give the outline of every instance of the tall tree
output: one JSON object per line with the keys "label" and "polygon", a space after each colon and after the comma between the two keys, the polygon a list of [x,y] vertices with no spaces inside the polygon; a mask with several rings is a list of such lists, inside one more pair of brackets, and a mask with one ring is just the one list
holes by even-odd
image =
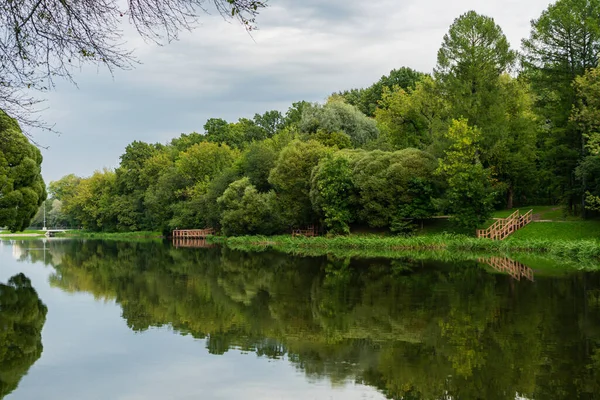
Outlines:
{"label": "tall tree", "polygon": [[454,120],[446,135],[452,144],[439,164],[438,173],[447,180],[448,188],[446,192],[444,208],[451,213],[453,222],[459,227],[469,230],[473,230],[489,218],[493,209],[493,203],[494,195],[490,171],[484,168],[479,158],[480,148],[481,132],[477,129],[469,126],[466,120]]}
{"label": "tall tree", "polygon": [[581,181],[585,195],[583,207],[591,210],[600,211],[600,67],[588,71],[582,76],[576,78],[574,84],[577,96],[577,102],[571,117],[582,133],[582,137],[584,144],[584,151],[583,156],[577,168],[577,175]]}
{"label": "tall tree", "polygon": [[348,103],[358,108],[361,112],[370,117],[374,116],[380,100],[381,100],[386,89],[390,90],[397,86],[405,90],[414,89],[417,83],[427,75],[407,67],[402,67],[398,69],[394,69],[387,75],[382,76],[378,81],[369,87],[364,89],[353,89],[337,93]]}
{"label": "tall tree", "polygon": [[510,208],[515,198],[525,203],[531,196],[534,178],[531,173],[535,168],[536,155],[535,150],[538,126],[532,108],[531,94],[527,86],[505,74],[515,65],[516,52],[511,50],[508,42],[500,27],[490,18],[471,11],[456,19],[445,36],[442,46],[438,53],[438,61],[435,73],[443,95],[446,99],[451,117],[457,119],[465,118],[470,126],[477,128],[481,134],[479,141],[481,152],[479,156],[484,168],[492,168],[495,177],[504,185],[505,205]]}
{"label": "tall tree", "polygon": [[559,0],[544,11],[538,19],[533,20],[530,37],[522,41],[524,74],[531,82],[536,93],[540,112],[546,122],[547,128],[543,138],[542,169],[550,171],[551,178],[544,184],[551,189],[550,195],[563,201],[573,211],[584,193],[575,179],[574,171],[586,150],[581,130],[576,125],[568,120],[575,100],[575,90],[572,85],[574,78],[582,74],[589,68],[596,67],[600,53],[600,0]]}
{"label": "tall tree", "polygon": [[443,39],[442,46],[438,52],[435,75],[448,97],[455,118],[467,118],[470,124],[475,125],[481,128],[489,124],[490,115],[487,111],[496,100],[495,96],[498,78],[512,67],[516,59],[516,52],[512,51],[506,38],[501,29],[492,18],[469,11],[456,19]]}
{"label": "tall tree", "polygon": [[12,231],[20,231],[28,227],[31,220],[35,215],[38,209],[46,198],[46,189],[41,173],[42,156],[40,150],[29,142],[27,138],[22,132],[16,120],[7,115],[4,111],[0,110],[0,226],[7,227]]}

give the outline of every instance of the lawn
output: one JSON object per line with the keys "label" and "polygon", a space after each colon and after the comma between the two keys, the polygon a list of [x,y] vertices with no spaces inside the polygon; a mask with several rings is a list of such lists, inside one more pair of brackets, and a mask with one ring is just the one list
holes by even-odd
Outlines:
{"label": "lawn", "polygon": [[556,239],[569,240],[592,239],[596,239],[600,240],[600,221],[558,221],[554,222],[533,222],[512,234],[509,239]]}
{"label": "lawn", "polygon": [[505,218],[507,217],[517,210],[520,210],[521,214],[524,214],[530,210],[533,210],[534,218],[542,220],[565,221],[573,221],[580,220],[580,217],[566,215],[563,208],[559,206],[526,206],[522,207],[506,210],[502,210],[494,212],[493,215],[494,218]]}

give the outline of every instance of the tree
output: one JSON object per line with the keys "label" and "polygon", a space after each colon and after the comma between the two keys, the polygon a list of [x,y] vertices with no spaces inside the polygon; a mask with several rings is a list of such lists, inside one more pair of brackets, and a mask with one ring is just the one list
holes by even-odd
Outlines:
{"label": "tree", "polygon": [[441,47],[438,52],[435,75],[445,92],[455,118],[467,118],[470,124],[481,128],[488,125],[489,112],[487,111],[495,101],[495,95],[498,78],[512,67],[516,59],[516,53],[510,49],[509,44],[501,29],[492,18],[469,11],[456,19],[445,36]]}
{"label": "tree", "polygon": [[0,226],[7,227],[12,231],[21,231],[27,227],[46,197],[46,189],[41,173],[42,155],[38,148],[31,144],[21,130],[16,120],[8,116],[4,111],[0,110]]}
{"label": "tree", "polygon": [[264,193],[259,193],[247,177],[241,179],[230,184],[223,194],[217,201],[222,211],[221,225],[224,233],[227,235],[272,234],[278,230],[279,226],[277,216],[273,208],[274,192]]}
{"label": "tree", "polygon": [[338,93],[339,96],[343,97],[344,101],[358,108],[364,114],[368,116],[373,117],[381,99],[386,90],[391,90],[396,87],[406,90],[414,89],[417,83],[427,75],[407,67],[402,67],[398,69],[394,69],[387,75],[382,76],[378,81],[369,87],[364,89],[353,89]]}
{"label": "tree", "polygon": [[[45,90],[58,76],[72,80],[71,71],[81,65],[90,63],[106,67],[111,71],[130,67],[134,61],[131,51],[123,46],[124,33],[120,27],[123,20],[127,18],[143,38],[158,42],[164,39],[170,41],[177,38],[180,30],[189,30],[196,26],[200,11],[205,11],[205,0],[141,0],[122,3],[116,0],[87,0],[74,2],[47,0],[9,1],[0,3],[0,107],[15,115],[20,121],[33,122],[28,113],[35,104],[35,99],[24,93],[23,89],[35,88]],[[225,17],[236,18],[248,29],[254,28],[254,19],[260,10],[266,6],[266,2],[257,0],[211,0],[212,5]]]}
{"label": "tree", "polygon": [[600,211],[600,67],[589,70],[582,76],[575,78],[574,85],[578,99],[576,104],[573,109],[571,119],[577,124],[579,129],[582,133],[582,137],[584,144],[584,151],[583,156],[577,168],[576,173],[582,183],[583,191],[585,192],[584,203],[584,207],[590,210]]}
{"label": "tree", "polygon": [[550,189],[550,195],[561,200],[572,212],[576,212],[576,206],[585,194],[576,181],[574,171],[585,152],[585,140],[579,127],[569,120],[576,95],[573,80],[590,68],[597,66],[600,55],[600,0],[559,0],[544,11],[538,19],[532,21],[530,37],[522,41],[524,74],[531,83],[536,94],[538,110],[546,123],[547,128],[543,137],[541,157],[541,169],[549,172],[549,179],[543,184]]}
{"label": "tree", "polygon": [[72,197],[64,197],[64,209],[66,214],[73,215],[76,220],[80,221],[84,228],[95,231],[114,231],[117,227],[117,211],[114,200],[116,196],[116,175],[114,171],[105,169],[102,171],[95,171],[90,177],[81,179],[78,185],[72,194]]}
{"label": "tree", "polygon": [[296,140],[288,145],[282,150],[276,163],[269,176],[269,181],[274,187],[278,198],[277,202],[284,221],[293,226],[302,226],[316,222],[310,199],[311,179],[312,170],[329,151],[325,146],[315,141],[303,142]]}
{"label": "tree", "polygon": [[452,144],[439,164],[438,173],[446,179],[448,188],[445,195],[445,209],[450,212],[454,223],[464,229],[473,230],[488,219],[491,215],[493,208],[493,200],[495,195],[489,170],[485,169],[479,160],[481,132],[477,129],[469,126],[465,119],[453,120],[446,136]]}
{"label": "tree", "polygon": [[416,83],[415,87],[406,89],[396,86],[391,89],[384,88],[379,105],[375,112],[375,118],[382,134],[388,136],[392,144],[398,149],[412,147],[425,150],[440,144],[441,132],[447,129],[445,118],[447,111],[447,105],[437,84],[432,77],[426,76]]}
{"label": "tree", "polygon": [[456,119],[465,118],[471,126],[475,127],[482,133],[479,139],[480,153],[480,160],[484,168],[490,168],[505,188],[497,194],[505,194],[505,203],[508,208],[512,208],[515,197],[525,203],[534,192],[536,177],[532,172],[535,168],[538,123],[533,112],[533,100],[528,86],[510,77],[506,72],[512,68],[516,59],[516,53],[510,49],[508,42],[500,27],[490,18],[471,11],[456,19],[450,28],[438,53],[438,61],[435,73],[448,106],[451,117]]}
{"label": "tree", "polygon": [[351,208],[351,200],[354,195],[354,185],[352,179],[352,171],[348,159],[341,154],[329,155],[322,159],[312,172],[310,198],[315,211],[322,216],[325,228],[330,232],[336,234],[346,234],[350,233],[349,224],[354,218],[353,211]]}
{"label": "tree", "polygon": [[332,99],[324,105],[316,104],[303,108],[301,120],[299,124],[300,131],[307,134],[315,134],[320,130],[329,134],[341,132],[349,136],[353,146],[358,147],[364,145],[368,142],[377,139],[379,133],[375,121],[363,114],[355,107],[337,99]]}
{"label": "tree", "polygon": [[368,152],[358,152],[349,155],[353,180],[358,196],[358,220],[372,227],[394,227],[394,230],[402,231],[411,220],[427,218],[434,214],[435,210],[432,203],[439,186],[438,180],[434,175],[437,165],[435,158],[430,154],[420,150],[410,148],[392,152],[385,152],[377,150]]}

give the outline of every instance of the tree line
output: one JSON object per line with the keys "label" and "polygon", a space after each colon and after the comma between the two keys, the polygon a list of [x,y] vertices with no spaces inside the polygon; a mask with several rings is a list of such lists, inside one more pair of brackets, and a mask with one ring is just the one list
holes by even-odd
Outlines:
{"label": "tree line", "polygon": [[319,224],[331,233],[348,233],[352,223],[409,233],[418,221],[440,214],[450,214],[457,227],[470,230],[483,223],[494,209],[533,204],[562,204],[569,213],[591,217],[600,210],[600,72],[597,65],[600,52],[600,0],[558,0],[532,21],[530,37],[523,40],[520,51],[511,48],[501,28],[489,17],[470,11],[456,18],[443,39],[433,74],[425,74],[406,67],[394,70],[369,87],[333,93],[323,105],[301,101],[293,104],[285,113],[274,110],[232,122],[216,118],[208,119],[201,133],[184,134],[163,145],[136,141],[127,146],[117,169],[98,171],[86,178],[69,175],[49,184],[53,211],[58,221],[96,231],[123,231],[215,227],[229,235],[278,233],[293,227]]}

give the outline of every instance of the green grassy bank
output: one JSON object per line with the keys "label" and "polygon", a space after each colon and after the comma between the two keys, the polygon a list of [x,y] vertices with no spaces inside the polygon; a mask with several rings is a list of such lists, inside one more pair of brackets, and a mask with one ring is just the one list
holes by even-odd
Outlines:
{"label": "green grassy bank", "polygon": [[130,232],[107,233],[103,232],[72,231],[56,234],[57,237],[70,238],[85,238],[89,239],[112,240],[161,240],[163,237],[161,232],[148,231]]}
{"label": "green grassy bank", "polygon": [[444,251],[450,259],[455,254],[464,259],[464,253],[472,253],[474,257],[486,255],[508,255],[535,253],[580,263],[591,263],[600,267],[600,239],[584,239],[570,240],[529,236],[524,238],[510,238],[503,241],[495,241],[487,239],[478,239],[464,235],[444,234],[431,234],[431,235],[407,237],[395,236],[363,235],[306,238],[302,237],[293,238],[288,235],[267,237],[263,236],[224,237],[215,237],[210,240],[221,243],[235,249],[260,251],[268,248],[289,253],[310,255],[325,254],[335,252],[349,255],[366,256],[371,253],[387,256],[395,252],[418,251]]}

